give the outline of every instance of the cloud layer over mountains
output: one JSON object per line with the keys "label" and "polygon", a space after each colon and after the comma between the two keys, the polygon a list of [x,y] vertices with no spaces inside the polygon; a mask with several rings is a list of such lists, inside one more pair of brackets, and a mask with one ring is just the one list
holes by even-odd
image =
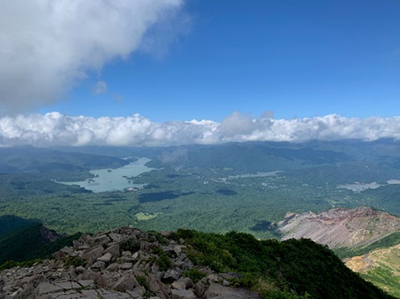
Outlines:
{"label": "cloud layer over mountains", "polygon": [[141,47],[141,43],[146,34],[154,25],[177,16],[176,12],[182,7],[183,0],[44,0],[3,0],[0,5],[0,113],[7,113],[20,112],[33,107],[39,107],[61,97],[74,86],[87,77],[90,72],[98,72],[108,62],[118,58],[126,58]]}
{"label": "cloud layer over mountains", "polygon": [[0,146],[15,146],[22,145],[45,146],[72,146],[95,145],[128,146],[159,146],[189,144],[214,144],[237,141],[286,141],[301,142],[315,139],[320,140],[336,140],[353,138],[367,140],[375,140],[381,138],[391,138],[400,139],[400,117],[382,118],[375,117],[365,118],[346,118],[335,114],[319,117],[286,120],[269,118],[267,114],[254,120],[250,115],[235,112],[220,123],[208,120],[196,121],[156,123],[138,114],[127,117],[105,117],[95,118],[83,116],[71,117],[54,112],[43,115],[38,114],[26,116],[21,115],[13,117],[8,116],[0,118]]}

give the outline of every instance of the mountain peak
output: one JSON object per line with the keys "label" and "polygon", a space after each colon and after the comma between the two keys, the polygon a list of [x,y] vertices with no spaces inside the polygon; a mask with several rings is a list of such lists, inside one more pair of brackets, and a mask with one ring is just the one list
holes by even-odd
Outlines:
{"label": "mountain peak", "polygon": [[400,218],[383,211],[376,210],[370,207],[359,207],[355,209],[341,208],[333,208],[317,214],[311,212],[307,212],[302,214],[287,214],[283,221],[279,222],[278,227],[283,236],[283,240],[293,238],[297,239],[304,238],[308,238],[318,243],[326,245],[331,248],[342,247],[351,247],[368,245],[383,237],[392,233],[400,229]]}
{"label": "mountain peak", "polygon": [[12,296],[27,298],[134,298],[180,298],[184,299],[205,298],[247,298],[254,299],[269,296],[276,298],[292,298],[308,294],[316,298],[331,298],[342,297],[346,294],[348,298],[358,298],[356,294],[365,294],[367,298],[391,298],[353,273],[328,249],[309,240],[291,240],[280,242],[273,240],[258,241],[252,235],[233,232],[223,235],[186,230],[159,233],[152,231],[147,232],[131,227],[122,227],[114,230],[94,235],[83,235],[73,242],[73,247],[65,247],[53,254],[53,259],[45,260],[30,267],[16,267],[0,272],[0,298]]}

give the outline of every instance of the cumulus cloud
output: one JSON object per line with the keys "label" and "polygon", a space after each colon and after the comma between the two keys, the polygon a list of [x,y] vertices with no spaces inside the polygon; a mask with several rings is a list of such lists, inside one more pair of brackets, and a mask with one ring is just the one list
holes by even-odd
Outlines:
{"label": "cumulus cloud", "polygon": [[100,94],[104,94],[107,90],[107,83],[105,81],[99,80],[101,81],[97,81],[92,87],[92,91],[93,93],[98,95]]}
{"label": "cumulus cloud", "polygon": [[178,12],[184,0],[30,0],[4,0],[0,4],[0,111],[11,113],[48,103],[60,97],[67,91],[89,75],[90,71],[99,71],[108,62],[117,58],[126,58],[141,47],[141,42],[148,31],[160,21],[165,23],[169,18],[179,18]]}
{"label": "cumulus cloud", "polygon": [[253,121],[250,115],[242,114],[238,112],[234,112],[234,113],[223,120],[220,126],[221,133],[227,137],[231,137],[243,135],[248,135],[256,129],[256,125]]}
{"label": "cumulus cloud", "polygon": [[227,142],[262,141],[288,141],[299,142],[311,140],[337,140],[353,138],[372,141],[381,138],[391,138],[400,139],[400,117],[382,118],[375,117],[365,118],[347,118],[334,114],[321,117],[303,118],[288,120],[271,118],[269,114],[264,114],[258,118],[254,119],[249,115],[235,112],[220,123],[209,120],[194,120],[182,122],[170,122],[158,123],[138,114],[127,117],[103,117],[97,118],[82,116],[73,117],[54,112],[43,115],[37,114],[25,116],[21,115],[12,117],[8,116],[0,118],[0,146],[15,146],[22,145],[45,146],[72,146],[95,145],[126,146],[160,146],[190,144],[215,144]]}

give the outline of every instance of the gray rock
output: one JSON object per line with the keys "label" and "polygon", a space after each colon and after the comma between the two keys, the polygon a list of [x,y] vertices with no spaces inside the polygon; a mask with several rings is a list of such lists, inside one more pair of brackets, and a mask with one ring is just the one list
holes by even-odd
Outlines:
{"label": "gray rock", "polygon": [[220,285],[221,284],[212,283],[205,293],[205,298],[226,299],[259,299],[260,297],[258,294],[245,289],[228,287]]}
{"label": "gray rock", "polygon": [[108,263],[111,261],[112,257],[113,257],[111,253],[107,252],[109,253],[105,253],[104,255],[97,259],[97,260],[101,262]]}
{"label": "gray rock", "polygon": [[93,261],[97,260],[97,258],[101,257],[103,255],[104,249],[102,246],[98,246],[83,255],[82,258],[88,261]]}
{"label": "gray rock", "polygon": [[85,244],[78,246],[78,248],[76,249],[81,250],[86,250],[90,248],[90,245],[86,244]]}
{"label": "gray rock", "polygon": [[80,280],[76,282],[80,285],[80,286],[85,288],[86,287],[93,286],[94,284],[94,280]]}
{"label": "gray rock", "polygon": [[203,298],[204,295],[208,288],[208,286],[202,282],[198,282],[195,286],[194,290],[196,295],[201,298]]}
{"label": "gray rock", "polygon": [[59,287],[64,290],[67,290],[81,288],[81,287],[78,283],[74,282],[66,281],[68,282],[58,282],[54,284],[56,285],[54,286]]}
{"label": "gray rock", "polygon": [[117,263],[113,263],[109,265],[106,269],[106,270],[111,271],[117,271],[119,268],[119,264]]}
{"label": "gray rock", "polygon": [[197,299],[197,295],[196,297],[192,290],[182,290],[174,289],[172,290],[171,291],[172,295],[172,299]]}
{"label": "gray rock", "polygon": [[208,281],[211,283],[217,283],[219,282],[219,278],[217,274],[211,274],[207,276]]}
{"label": "gray rock", "polygon": [[129,291],[133,291],[135,288],[140,287],[140,285],[133,274],[129,274],[122,277],[114,284],[113,289],[117,290],[118,291],[125,292],[129,290]]}
{"label": "gray rock", "polygon": [[174,282],[173,282],[171,286],[172,286],[173,289],[181,290],[186,289],[186,284],[183,280],[179,280]]}
{"label": "gray rock", "polygon": [[96,282],[96,286],[97,285],[101,287],[109,287],[109,285],[105,277],[98,272],[94,272],[90,270],[87,270],[81,275],[80,279],[85,280],[92,280]]}
{"label": "gray rock", "polygon": [[113,245],[109,247],[105,250],[105,253],[109,253],[113,256],[115,257],[119,257],[120,255],[120,245],[118,244],[114,244],[116,245]]}
{"label": "gray rock", "polygon": [[83,267],[81,266],[77,266],[79,267],[76,267],[75,272],[78,273],[82,273],[87,270]]}
{"label": "gray rock", "polygon": [[182,252],[182,248],[186,248],[186,246],[182,245],[175,245],[174,248],[174,252],[178,255]]}
{"label": "gray rock", "polygon": [[184,281],[186,285],[186,289],[190,288],[194,288],[195,286],[193,282],[190,278],[186,277],[182,277],[182,278],[179,279],[183,281]]}
{"label": "gray rock", "polygon": [[122,254],[123,258],[124,256],[127,257],[132,257],[132,253],[129,251],[123,251]]}
{"label": "gray rock", "polygon": [[130,256],[122,256],[124,257],[118,258],[119,263],[120,262],[125,263],[131,263],[135,261],[135,259]]}
{"label": "gray rock", "polygon": [[222,283],[223,286],[228,286],[231,284],[226,280],[224,279]]}
{"label": "gray rock", "polygon": [[63,290],[61,287],[53,285],[48,282],[42,282],[38,285],[37,290],[37,294],[40,296],[46,294],[58,292]]}
{"label": "gray rock", "polygon": [[134,289],[136,290],[133,290],[141,296],[144,296],[146,292],[146,289],[142,286],[140,286]]}
{"label": "gray rock", "polygon": [[110,233],[109,236],[114,242],[118,242],[118,243],[122,241],[123,240],[123,236],[120,234],[114,233]]}
{"label": "gray rock", "polygon": [[91,267],[91,269],[104,269],[105,267],[105,263],[101,261],[96,261]]}
{"label": "gray rock", "polygon": [[92,289],[90,290],[82,290],[81,293],[85,296],[87,297],[85,298],[99,298],[99,293]]}
{"label": "gray rock", "polygon": [[159,297],[163,299],[169,297],[169,288],[165,286],[162,282],[158,280],[154,274],[150,274],[148,277],[148,281],[150,290],[151,291],[157,295]]}
{"label": "gray rock", "polygon": [[109,237],[106,235],[100,235],[94,238],[93,239],[95,244],[99,246],[101,246],[110,242],[111,241]]}
{"label": "gray rock", "polygon": [[141,299],[142,297],[140,294],[135,291],[129,291],[128,289],[127,294],[128,294],[134,299]]}
{"label": "gray rock", "polygon": [[179,273],[175,270],[171,269],[173,270],[169,270],[164,274],[163,279],[163,281],[170,282],[175,281],[179,279]]}
{"label": "gray rock", "polygon": [[124,263],[122,264],[118,267],[122,270],[128,270],[132,268],[133,266],[133,264],[131,263]]}
{"label": "gray rock", "polygon": [[73,253],[73,249],[70,247],[65,247],[61,249],[60,252],[62,252],[69,255]]}

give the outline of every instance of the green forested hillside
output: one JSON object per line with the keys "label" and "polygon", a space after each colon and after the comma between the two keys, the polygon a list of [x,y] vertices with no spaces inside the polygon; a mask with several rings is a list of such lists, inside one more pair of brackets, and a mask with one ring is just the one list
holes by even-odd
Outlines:
{"label": "green forested hillside", "polygon": [[83,179],[90,177],[88,171],[92,169],[107,168],[114,168],[124,166],[130,162],[117,157],[105,156],[85,153],[73,152],[65,152],[49,149],[42,149],[30,147],[15,148],[0,148],[0,174],[29,173],[39,173],[43,178],[52,179],[56,178],[63,179],[65,175],[67,180],[73,173],[76,177],[76,180]]}
{"label": "green forested hillside", "polygon": [[178,230],[173,237],[178,241],[181,237],[189,247],[188,257],[198,265],[208,266],[218,272],[237,272],[245,274],[245,278],[238,281],[239,285],[250,287],[269,298],[292,298],[307,295],[313,298],[392,298],[370,283],[365,281],[345,266],[339,258],[331,251],[325,247],[306,239],[298,240],[293,239],[281,242],[274,240],[259,241],[249,234],[237,233],[233,232],[223,235],[208,233],[201,233],[191,230]]}
{"label": "green forested hillside", "polygon": [[56,240],[52,242],[43,238],[41,232],[42,224],[33,222],[30,225],[15,229],[8,233],[3,235],[0,238],[0,265],[8,261],[14,261],[19,262],[51,257],[51,254],[65,246],[72,246],[72,240],[79,238],[80,234],[77,234],[66,237],[61,236]]}
{"label": "green forested hillside", "polygon": [[12,232],[24,227],[31,226],[37,223],[37,221],[24,219],[22,218],[10,215],[0,216],[0,239]]}

